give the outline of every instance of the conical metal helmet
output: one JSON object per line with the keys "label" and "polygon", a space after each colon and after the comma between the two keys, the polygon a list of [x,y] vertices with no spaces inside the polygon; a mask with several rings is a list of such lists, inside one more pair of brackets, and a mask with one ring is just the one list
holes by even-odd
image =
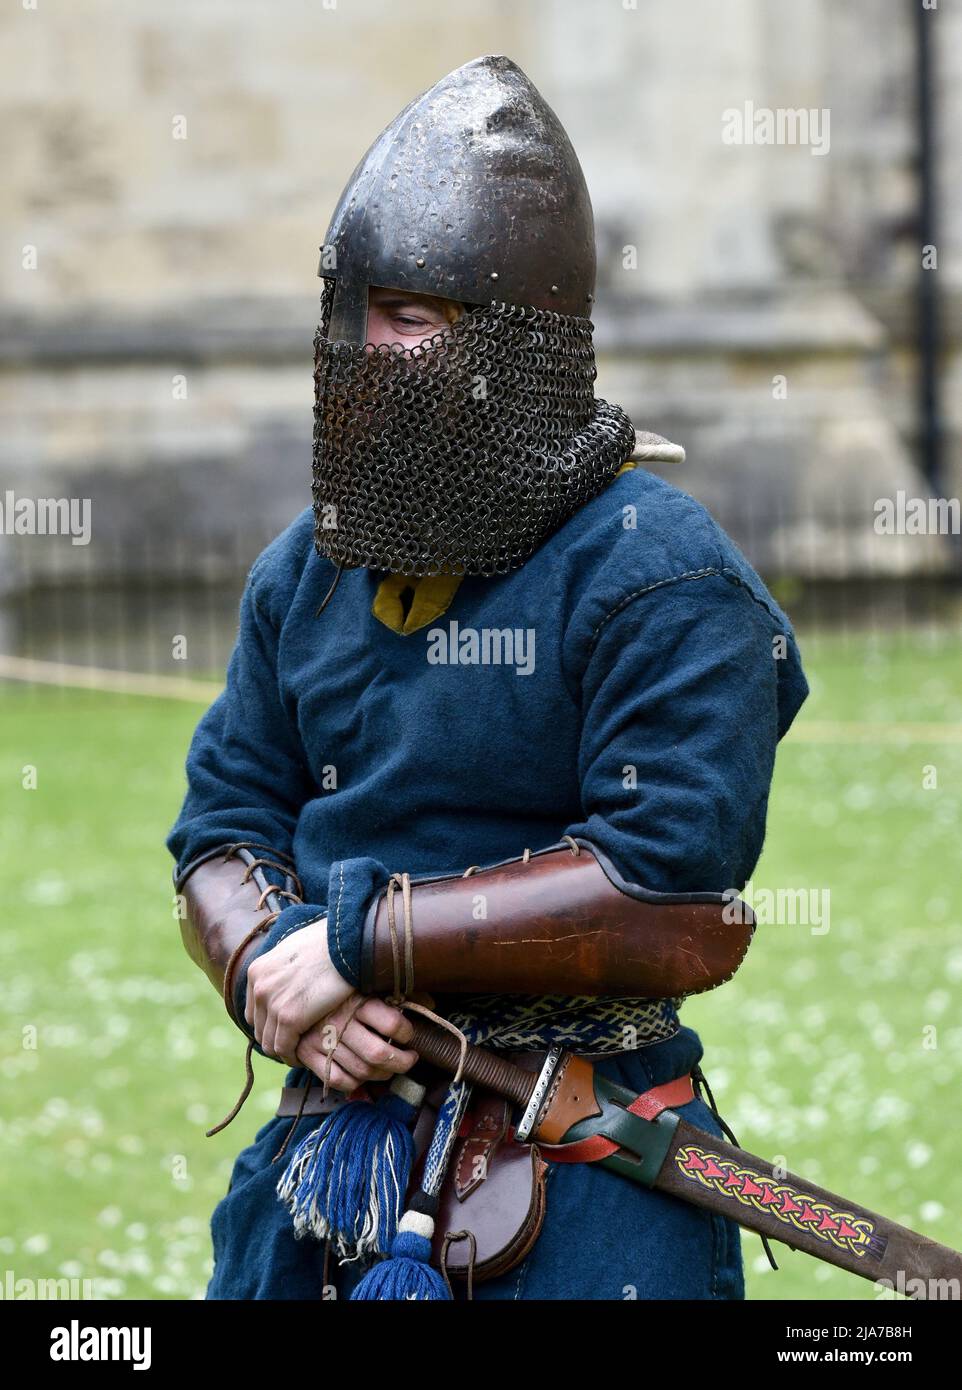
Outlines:
{"label": "conical metal helmet", "polygon": [[560,121],[525,74],[506,56],[484,56],[458,68],[408,105],[384,130],[355,169],[337,205],[321,251],[319,274],[336,282],[329,332],[330,341],[365,342],[369,285],[397,288],[477,304],[500,302],[582,317],[590,316],[596,266],[592,209],[581,166]]}

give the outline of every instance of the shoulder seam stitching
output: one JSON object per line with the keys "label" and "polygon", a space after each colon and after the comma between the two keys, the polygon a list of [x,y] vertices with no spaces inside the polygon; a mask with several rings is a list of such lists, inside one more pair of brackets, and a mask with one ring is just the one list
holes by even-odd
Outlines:
{"label": "shoulder seam stitching", "polygon": [[654,591],[685,580],[695,580],[715,576],[724,578],[735,587],[742,589],[757,604],[761,606],[781,631],[783,626],[778,616],[764,599],[760,598],[742,579],[736,572],[728,567],[711,566],[698,570],[689,571],[654,582],[624,596],[602,619],[594,630],[589,647],[589,659],[593,652],[604,626],[626,607],[629,603]]}

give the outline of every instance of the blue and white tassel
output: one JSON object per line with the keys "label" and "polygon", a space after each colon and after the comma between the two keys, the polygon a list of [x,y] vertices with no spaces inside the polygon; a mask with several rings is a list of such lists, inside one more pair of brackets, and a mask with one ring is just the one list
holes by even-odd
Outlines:
{"label": "blue and white tassel", "polygon": [[413,1125],[425,1093],[424,1086],[404,1075],[397,1075],[379,1101],[350,1101],[338,1107],[298,1144],[277,1187],[277,1194],[292,1214],[296,1235],[310,1233],[321,1240],[330,1237],[339,1256],[349,1260],[390,1250],[398,1232],[401,1211],[414,1160]]}

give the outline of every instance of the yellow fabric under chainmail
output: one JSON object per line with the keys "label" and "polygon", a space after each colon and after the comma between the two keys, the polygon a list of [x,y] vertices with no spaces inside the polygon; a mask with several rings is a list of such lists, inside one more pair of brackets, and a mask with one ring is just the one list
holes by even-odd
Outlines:
{"label": "yellow fabric under chainmail", "polygon": [[[371,611],[376,618],[398,635],[409,635],[443,615],[451,604],[463,577],[456,575],[439,575],[416,578],[391,573],[383,579],[376,592]],[[617,471],[616,478],[638,466],[629,460]],[[406,614],[402,596],[407,589],[412,591],[410,606]]]}
{"label": "yellow fabric under chainmail", "polygon": [[[440,575],[417,578],[394,574],[385,577],[377,589],[371,610],[373,615],[393,631],[401,635],[408,635],[440,617],[448,608],[463,578],[459,575]],[[412,591],[411,603],[406,615],[402,596],[406,589]]]}

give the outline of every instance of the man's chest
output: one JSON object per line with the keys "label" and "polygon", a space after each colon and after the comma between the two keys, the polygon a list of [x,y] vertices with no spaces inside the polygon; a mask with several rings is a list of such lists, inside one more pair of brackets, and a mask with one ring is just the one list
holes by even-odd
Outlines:
{"label": "man's chest", "polygon": [[561,665],[561,639],[556,616],[519,602],[471,601],[471,594],[461,597],[439,618],[407,636],[395,633],[372,616],[363,589],[342,606],[336,623],[317,619],[315,641],[285,651],[280,673],[282,695],[295,716],[306,758],[318,783],[331,767],[350,781],[436,768],[436,776],[462,785],[513,788],[531,777],[553,786],[555,794],[575,784],[581,719],[579,707],[564,681]]}

